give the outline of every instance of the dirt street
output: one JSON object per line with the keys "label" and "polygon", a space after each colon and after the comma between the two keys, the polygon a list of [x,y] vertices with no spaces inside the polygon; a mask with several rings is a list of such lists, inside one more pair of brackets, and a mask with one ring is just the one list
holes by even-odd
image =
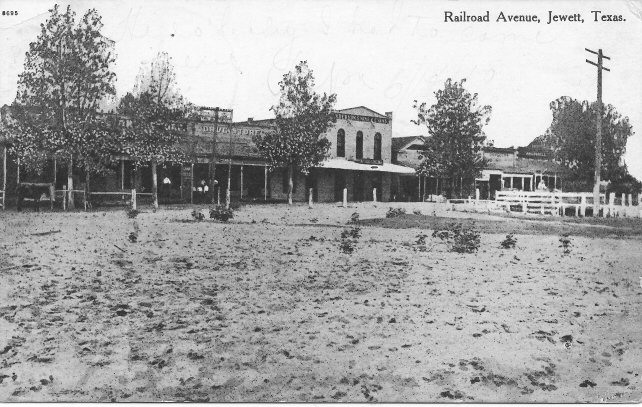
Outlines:
{"label": "dirt street", "polygon": [[[503,221],[514,228],[517,244],[513,250],[500,248],[506,233],[482,233],[480,250],[474,254],[455,254],[428,229],[363,226],[352,255],[340,251],[341,233],[354,211],[363,219],[384,217],[390,204],[369,204],[343,208],[328,204],[313,207],[280,205],[244,206],[229,223],[191,220],[190,209],[147,211],[130,220],[124,211],[60,213],[0,212],[0,401],[155,401],[168,400],[229,401],[446,402],[455,400],[481,402],[561,402],[640,401],[642,392],[642,240],[639,235],[616,238],[591,236],[591,232],[571,234],[570,254],[560,248],[559,233],[520,235],[520,220],[449,212],[438,206],[405,204],[409,214],[416,208],[428,215]],[[419,233],[428,235],[424,244],[417,243]]]}

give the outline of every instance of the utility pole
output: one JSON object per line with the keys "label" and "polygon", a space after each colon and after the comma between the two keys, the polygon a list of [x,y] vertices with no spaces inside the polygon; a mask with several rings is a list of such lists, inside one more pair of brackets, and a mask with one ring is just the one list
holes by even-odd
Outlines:
{"label": "utility pole", "polygon": [[215,160],[217,139],[219,118],[219,107],[215,107],[215,111],[214,132],[212,140],[212,148],[211,155],[209,161],[209,176],[210,180],[209,185],[210,185],[211,201],[213,205],[216,201],[216,195],[215,190],[216,180],[215,176],[216,172],[216,164]]}
{"label": "utility pole", "polygon": [[601,155],[602,143],[601,139],[602,125],[602,70],[610,71],[609,69],[603,66],[603,59],[611,60],[610,58],[602,54],[602,49],[600,49],[596,52],[586,48],[584,49],[593,54],[597,55],[598,60],[597,64],[587,59],[586,62],[597,67],[597,127],[595,149],[595,181],[593,193],[593,216],[595,217],[599,216],[600,204],[600,188],[601,166]]}

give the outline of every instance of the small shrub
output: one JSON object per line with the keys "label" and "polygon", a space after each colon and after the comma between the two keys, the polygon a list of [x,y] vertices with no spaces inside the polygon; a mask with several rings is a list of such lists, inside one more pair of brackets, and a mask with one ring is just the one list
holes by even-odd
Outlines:
{"label": "small shrub", "polygon": [[427,239],[428,237],[429,236],[423,233],[421,233],[416,236],[416,240],[414,244],[414,250],[417,251],[424,252],[428,251],[426,238]]}
{"label": "small shrub", "polygon": [[387,212],[386,214],[386,218],[393,218],[401,216],[407,213],[405,208],[394,208],[390,207]]}
{"label": "small shrub", "polygon": [[355,212],[351,215],[349,223],[356,224],[358,224],[360,219],[360,216],[358,212]]}
{"label": "small shrub", "polygon": [[432,236],[448,243],[451,251],[459,253],[473,253],[478,250],[481,242],[481,238],[479,232],[474,227],[474,225],[464,227],[461,223],[448,223],[445,229],[439,230],[435,230]]}
{"label": "small shrub", "polygon": [[136,209],[129,209],[126,211],[128,218],[132,219],[136,218],[140,211]]}
{"label": "small shrub", "polygon": [[478,251],[481,241],[479,232],[472,228],[464,228],[461,234],[455,236],[454,240],[451,247],[451,251],[459,253],[473,253]]}
{"label": "small shrub", "polygon": [[434,230],[432,236],[438,238],[443,241],[448,241],[454,239],[454,236],[461,233],[462,228],[462,224],[458,223],[450,222],[446,224],[444,229],[438,230]]}
{"label": "small shrub", "polygon": [[507,235],[506,236],[506,237],[501,243],[502,248],[507,249],[511,249],[515,247],[517,241],[513,234],[512,233]]}
{"label": "small shrub", "polygon": [[136,243],[138,238],[138,233],[135,231],[131,232],[130,233],[128,236],[129,241],[132,243]]}
{"label": "small shrub", "polygon": [[193,210],[191,214],[191,215],[196,221],[200,221],[204,220],[205,217],[203,213],[199,211],[195,210]]}
{"label": "small shrub", "polygon": [[359,227],[355,227],[348,229],[344,229],[341,234],[341,238],[344,239],[348,238],[359,239],[361,236],[361,228]]}
{"label": "small shrub", "polygon": [[341,233],[341,242],[339,248],[342,252],[348,254],[352,254],[354,251],[359,238],[361,237],[361,230],[358,226],[347,229],[344,229]]}
{"label": "small shrub", "polygon": [[354,251],[355,247],[355,243],[353,240],[349,239],[343,239],[341,242],[339,247],[342,252],[346,254],[352,254]]}
{"label": "small shrub", "polygon": [[571,251],[572,241],[569,233],[565,233],[560,236],[559,241],[561,244],[559,247],[563,248],[563,254],[570,254]]}
{"label": "small shrub", "polygon": [[231,218],[233,218],[233,210],[231,206],[228,210],[223,206],[217,206],[213,209],[210,209],[210,218],[226,222],[227,221]]}

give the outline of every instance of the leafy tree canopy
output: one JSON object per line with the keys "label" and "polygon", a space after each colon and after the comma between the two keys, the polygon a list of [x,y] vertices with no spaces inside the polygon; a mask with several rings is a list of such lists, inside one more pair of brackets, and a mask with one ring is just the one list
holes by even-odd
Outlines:
{"label": "leafy tree canopy", "polygon": [[295,168],[306,174],[310,168],[318,165],[328,157],[331,142],[322,136],[336,120],[332,112],[336,99],[336,94],[320,94],[314,91],[315,82],[313,72],[308,66],[306,61],[301,61],[294,70],[284,75],[282,80],[279,84],[281,94],[279,103],[271,108],[275,115],[276,131],[259,135],[254,138],[257,147],[272,168],[279,167],[287,167],[289,171],[289,199],[291,203],[292,185],[292,177]]}
{"label": "leafy tree canopy", "polygon": [[149,64],[143,64],[137,77],[133,92],[129,93],[122,98],[118,107],[117,112],[125,118],[127,124],[123,127],[120,140],[122,153],[129,155],[137,165],[146,165],[152,162],[157,163],[167,161],[183,162],[187,159],[181,147],[181,143],[186,124],[183,120],[191,109],[192,105],[186,102],[180,93],[176,81],[176,77],[171,59],[167,53],[159,53],[155,59]]}
{"label": "leafy tree canopy", "polygon": [[415,125],[425,125],[429,135],[426,139],[425,146],[424,159],[418,170],[418,174],[433,177],[449,178],[453,182],[457,178],[471,179],[483,168],[485,163],[481,156],[480,151],[486,139],[483,129],[490,119],[491,106],[479,106],[477,93],[472,94],[464,88],[465,78],[458,82],[447,79],[443,88],[435,92],[436,103],[428,107],[426,102],[420,103],[415,100],[413,107],[417,112],[417,119],[412,121]]}
{"label": "leafy tree canopy", "polygon": [[[565,96],[551,102],[550,107],[553,117],[552,122],[544,135],[538,140],[553,149],[555,160],[569,170],[572,181],[591,185],[594,177],[595,153],[595,144],[597,129],[597,102],[581,101]],[[603,106],[602,117],[602,159],[601,178],[614,182],[625,177],[628,172],[622,162],[623,155],[626,151],[626,142],[634,133],[627,117],[622,117],[611,104]]]}
{"label": "leafy tree canopy", "polygon": [[[76,22],[76,15],[69,5],[63,13],[56,4],[45,23],[41,24],[41,29],[36,41],[32,42],[26,55],[23,72],[19,75],[17,96],[12,110],[15,121],[12,131],[15,139],[13,151],[28,167],[39,168],[44,157],[57,157],[71,160],[74,156],[86,154],[79,164],[91,171],[102,171],[111,146],[102,140],[111,131],[99,117],[99,105],[104,98],[115,93],[114,85],[115,75],[110,68],[115,60],[113,51],[114,43],[101,34],[102,24],[101,18],[95,9],[88,10],[80,20]],[[86,155],[89,150],[92,154]]]}

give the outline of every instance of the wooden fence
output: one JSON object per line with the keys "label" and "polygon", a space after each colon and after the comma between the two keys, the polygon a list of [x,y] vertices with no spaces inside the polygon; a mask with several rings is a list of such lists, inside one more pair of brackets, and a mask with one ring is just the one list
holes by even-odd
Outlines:
{"label": "wooden fence", "polygon": [[[569,192],[525,191],[497,191],[495,201],[510,211],[518,211],[524,213],[533,213],[557,215],[564,216],[570,214],[576,216],[586,216],[587,207],[592,210],[594,201],[592,192],[573,193]],[[606,194],[600,194],[600,205],[602,209],[601,216],[608,217],[640,217],[642,213],[642,194],[638,194],[636,201],[631,194],[622,194],[617,198],[615,193],[610,193],[607,198]]]}
{"label": "wooden fence", "polygon": [[[91,196],[118,196],[130,198],[126,203],[133,209],[137,209],[137,197],[146,196],[153,197],[153,193],[145,193],[137,192],[136,189],[119,191],[101,192],[88,192],[85,190],[68,190],[64,186],[62,190],[55,190],[52,184],[49,188],[49,193],[50,209],[53,210],[56,202],[60,202],[64,211],[68,211],[69,202],[71,194],[79,194],[82,198],[82,204],[85,211],[91,206]],[[0,189],[0,208],[5,211],[6,208],[6,191]],[[28,198],[23,199],[30,202],[32,199]]]}
{"label": "wooden fence", "polygon": [[[69,203],[71,194],[79,194],[82,198],[83,207],[85,211],[91,206],[91,196],[118,196],[130,198],[130,200],[125,202],[133,209],[137,209],[137,197],[144,196],[154,197],[152,193],[142,193],[138,192],[134,189],[127,191],[95,192],[88,192],[84,190],[68,190],[64,186],[62,190],[55,190],[53,186],[50,186],[49,201],[50,199],[50,209],[53,210],[57,202],[61,202],[63,211],[67,211],[69,208]],[[4,191],[2,191],[2,208],[5,209],[4,200]],[[32,199],[26,198],[24,200],[30,200]]]}
{"label": "wooden fence", "polygon": [[130,198],[129,202],[131,209],[137,209],[137,197],[146,196],[153,197],[153,193],[145,193],[137,192],[136,189],[133,189],[129,191],[124,190],[122,191],[100,192],[90,192],[89,196],[121,196],[123,200],[125,197]]}

